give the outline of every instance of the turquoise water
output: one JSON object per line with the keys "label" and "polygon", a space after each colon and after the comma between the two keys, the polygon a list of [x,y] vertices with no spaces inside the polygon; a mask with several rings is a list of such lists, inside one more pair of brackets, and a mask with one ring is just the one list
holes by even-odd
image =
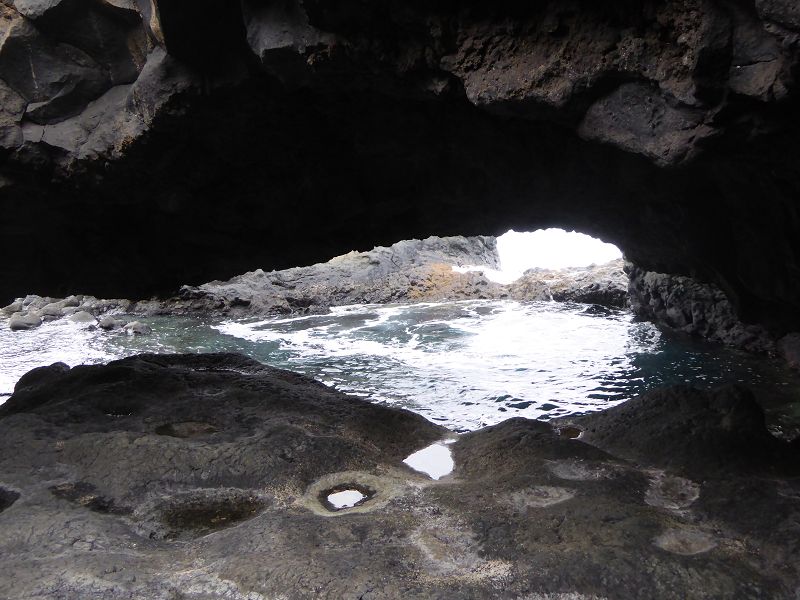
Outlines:
{"label": "turquoise water", "polygon": [[10,393],[17,378],[31,368],[61,360],[69,364],[96,363],[142,352],[241,352],[270,365],[305,373],[337,388],[379,402],[407,408],[454,429],[467,431],[515,416],[544,419],[602,409],[664,384],[685,384],[704,388],[731,381],[751,385],[768,413],[772,430],[790,438],[800,430],[800,378],[777,362],[663,333],[652,324],[636,321],[630,312],[571,303],[494,301],[473,301],[439,303],[337,307],[328,315],[236,321],[170,317],[143,319],[155,329],[152,335],[137,337],[82,328],[66,321],[55,321],[29,332],[12,332],[0,321],[0,393]]}

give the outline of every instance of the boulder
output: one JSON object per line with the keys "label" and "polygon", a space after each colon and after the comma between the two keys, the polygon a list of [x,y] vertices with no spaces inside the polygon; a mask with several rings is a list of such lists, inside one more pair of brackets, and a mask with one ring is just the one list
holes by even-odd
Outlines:
{"label": "boulder", "polygon": [[609,307],[625,308],[628,304],[628,278],[623,269],[624,260],[618,259],[602,265],[592,265],[588,267],[577,267],[555,270],[538,268],[528,270],[518,279],[508,286],[510,297],[518,301],[547,300],[593,304]]}
{"label": "boulder", "polygon": [[123,330],[129,335],[148,335],[152,333],[152,328],[145,324],[138,321],[133,321],[123,326]]}
{"label": "boulder", "polygon": [[86,311],[77,311],[66,318],[73,323],[84,324],[96,324],[96,318],[90,313]]}
{"label": "boulder", "polygon": [[64,311],[65,305],[63,301],[56,302],[50,303],[44,306],[38,311],[41,316],[46,317],[54,317],[58,318],[64,315]]}
{"label": "boulder", "polygon": [[29,311],[27,312],[23,312],[15,313],[10,317],[8,325],[11,330],[16,331],[29,330],[37,327],[41,325],[43,321],[37,312],[33,311]]}
{"label": "boulder", "polygon": [[110,331],[111,330],[122,328],[126,325],[126,322],[122,320],[116,319],[110,316],[105,316],[99,321],[98,325],[101,329]]}
{"label": "boulder", "polygon": [[15,313],[22,312],[23,308],[24,308],[22,300],[17,300],[4,307],[0,311],[4,314],[10,316]]}

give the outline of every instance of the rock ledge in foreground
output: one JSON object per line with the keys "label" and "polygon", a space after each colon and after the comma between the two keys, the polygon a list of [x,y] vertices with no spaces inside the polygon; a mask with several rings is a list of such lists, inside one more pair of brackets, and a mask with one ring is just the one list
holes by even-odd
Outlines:
{"label": "rock ledge in foreground", "polygon": [[[724,471],[707,470],[700,479],[685,470],[688,454],[678,452],[669,469],[638,440],[638,427],[658,430],[658,394],[631,403],[644,421],[626,426],[626,416],[589,415],[579,423],[592,445],[544,422],[515,419],[462,436],[452,447],[456,464],[454,473],[436,482],[402,465],[403,458],[449,433],[414,413],[366,403],[299,375],[274,369],[238,355],[144,355],[97,366],[69,368],[59,364],[28,372],[0,413],[0,553],[4,558],[0,597],[251,599],[427,599],[638,598],[644,589],[654,600],[717,597],[793,599],[800,580],[797,562],[800,514],[800,490],[796,477],[753,475],[754,463]],[[696,423],[727,423],[712,395],[678,389],[669,393],[684,399],[674,405]],[[351,485],[369,497],[358,506],[333,512],[322,503],[326,493]],[[665,421],[672,448],[703,449],[704,428],[674,428]],[[733,410],[728,433],[751,441],[759,425],[748,410]],[[635,463],[625,460],[627,446],[638,450]],[[755,453],[764,474],[771,458]],[[611,436],[588,436],[592,427]]]}

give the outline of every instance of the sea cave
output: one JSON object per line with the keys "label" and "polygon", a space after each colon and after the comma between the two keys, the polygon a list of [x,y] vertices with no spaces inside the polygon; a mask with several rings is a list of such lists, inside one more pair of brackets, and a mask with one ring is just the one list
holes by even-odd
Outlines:
{"label": "sea cave", "polygon": [[[0,594],[6,598],[302,599],[461,599],[556,600],[797,598],[800,590],[800,15],[796,0],[421,1],[297,0],[0,0],[0,249],[7,258],[0,282]],[[548,235],[555,227],[603,241],[580,262]],[[521,234],[544,236],[539,247],[517,248],[517,262],[502,253]]]}

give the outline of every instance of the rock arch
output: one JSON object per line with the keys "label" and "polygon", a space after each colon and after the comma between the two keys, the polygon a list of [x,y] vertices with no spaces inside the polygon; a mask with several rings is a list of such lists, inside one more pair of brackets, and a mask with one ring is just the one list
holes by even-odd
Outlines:
{"label": "rock arch", "polygon": [[[714,283],[727,293],[743,320],[765,324],[778,334],[800,328],[800,218],[795,204],[800,191],[800,155],[797,151],[800,105],[796,90],[800,22],[791,0],[630,2],[610,7],[591,2],[409,3],[330,1],[271,3],[246,0],[238,9],[212,9],[209,3],[193,3],[192,11],[179,13],[175,1],[102,0],[86,3],[17,1],[1,5],[0,90],[3,95],[0,247],[7,259],[0,295],[4,300],[28,291],[56,295],[77,291],[109,296],[143,296],[256,268],[280,268],[325,259],[348,250],[434,234],[489,234],[554,225],[573,227],[615,243],[641,268],[688,275]],[[91,31],[75,26],[89,19],[100,25]]]}

